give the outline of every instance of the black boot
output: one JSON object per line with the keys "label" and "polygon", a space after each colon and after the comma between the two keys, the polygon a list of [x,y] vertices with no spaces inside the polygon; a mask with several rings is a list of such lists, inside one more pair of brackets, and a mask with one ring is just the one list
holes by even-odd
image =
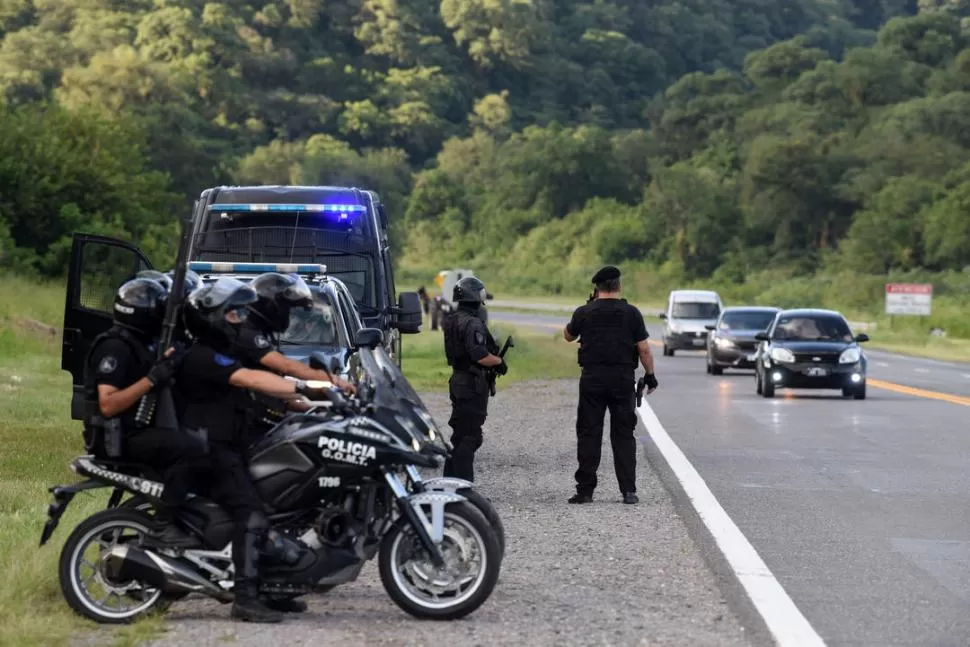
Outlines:
{"label": "black boot", "polygon": [[196,537],[185,532],[176,525],[176,513],[172,508],[159,506],[153,519],[154,527],[150,529],[144,543],[149,546],[162,547],[197,548],[202,546],[201,541]]}
{"label": "black boot", "polygon": [[304,613],[308,608],[307,602],[294,598],[274,598],[270,597],[263,600],[264,603],[269,609],[285,613]]}
{"label": "black boot", "polygon": [[234,555],[236,573],[234,587],[235,599],[231,613],[231,617],[250,622],[277,623],[282,621],[283,617],[281,612],[272,609],[265,605],[259,597],[258,586],[258,569],[259,549],[262,539],[259,535],[251,532],[246,532],[239,548],[239,555]]}

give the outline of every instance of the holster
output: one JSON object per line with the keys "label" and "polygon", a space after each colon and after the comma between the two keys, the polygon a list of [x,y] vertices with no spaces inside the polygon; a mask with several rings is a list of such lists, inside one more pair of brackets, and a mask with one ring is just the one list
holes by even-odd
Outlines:
{"label": "holster", "polygon": [[84,445],[87,452],[99,458],[119,458],[123,455],[124,447],[124,431],[120,420],[116,418],[105,418],[99,415],[94,415],[85,420],[83,432]]}

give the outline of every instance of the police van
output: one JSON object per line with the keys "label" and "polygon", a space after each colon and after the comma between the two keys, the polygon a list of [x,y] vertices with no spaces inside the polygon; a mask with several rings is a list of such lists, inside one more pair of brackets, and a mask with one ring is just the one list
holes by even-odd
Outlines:
{"label": "police van", "polygon": [[420,298],[416,292],[396,293],[389,243],[389,223],[385,208],[376,192],[350,187],[316,186],[221,186],[204,190],[197,201],[193,218],[189,261],[215,263],[231,262],[319,264],[326,265],[328,275],[341,281],[351,293],[364,326],[383,330],[386,350],[400,363],[401,334],[419,333],[422,320]]}

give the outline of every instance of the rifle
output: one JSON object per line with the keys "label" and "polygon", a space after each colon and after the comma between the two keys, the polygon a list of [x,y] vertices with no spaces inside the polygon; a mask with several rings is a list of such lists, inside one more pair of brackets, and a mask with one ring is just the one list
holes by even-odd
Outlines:
{"label": "rifle", "polygon": [[588,298],[586,304],[590,303],[595,300],[598,296],[598,289],[594,289],[590,294]]}
{"label": "rifle", "polygon": [[[495,396],[496,392],[496,384],[497,374],[493,369],[489,369],[487,374],[490,396]],[[499,357],[504,358],[508,350],[514,346],[513,337],[509,335],[498,354]]]}
{"label": "rifle", "polygon": [[[180,316],[184,298],[184,288],[193,219],[189,218],[181,221],[182,230],[174,270],[173,285],[168,298],[161,332],[156,351],[156,361],[163,359],[166,351],[171,345]],[[169,387],[165,386],[160,389],[164,395],[160,414],[155,422],[155,427],[177,428],[178,424],[175,417],[174,404]],[[145,394],[140,400],[135,418],[140,424],[147,425],[151,423],[154,416],[159,394],[153,390]]]}

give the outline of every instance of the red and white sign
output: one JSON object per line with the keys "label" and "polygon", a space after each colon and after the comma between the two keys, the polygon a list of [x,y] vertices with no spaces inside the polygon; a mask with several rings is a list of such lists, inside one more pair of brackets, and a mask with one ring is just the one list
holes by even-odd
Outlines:
{"label": "red and white sign", "polygon": [[931,314],[931,306],[933,291],[933,284],[892,283],[885,286],[885,302],[886,314],[893,315],[914,315],[927,316]]}

